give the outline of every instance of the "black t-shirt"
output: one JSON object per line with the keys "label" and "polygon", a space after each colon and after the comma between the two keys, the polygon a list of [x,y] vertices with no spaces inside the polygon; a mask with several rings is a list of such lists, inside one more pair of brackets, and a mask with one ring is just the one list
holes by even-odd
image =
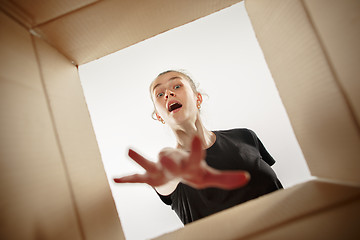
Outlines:
{"label": "black t-shirt", "polygon": [[196,189],[180,182],[172,194],[165,196],[159,195],[164,203],[170,205],[177,214],[183,223],[186,224],[231,207],[274,191],[283,188],[275,173],[270,166],[276,162],[267,151],[254,132],[248,129],[231,129],[233,130],[213,131],[216,136],[216,141],[211,147],[206,150],[206,161],[208,165],[216,169],[223,170],[245,170],[249,172],[251,176],[250,182],[243,187],[232,190],[226,190],[215,188]]}

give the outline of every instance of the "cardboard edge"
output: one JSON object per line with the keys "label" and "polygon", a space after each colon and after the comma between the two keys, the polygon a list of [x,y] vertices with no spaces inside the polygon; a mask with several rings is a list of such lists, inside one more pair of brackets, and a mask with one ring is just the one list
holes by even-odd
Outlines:
{"label": "cardboard edge", "polygon": [[[360,188],[314,180],[312,180],[286,189],[280,190],[226,210],[202,219],[187,225],[183,228],[160,236],[154,239],[158,240],[177,239],[188,239],[193,236],[202,239],[246,239],[286,225],[327,211],[355,200],[360,199]],[[247,216],[245,219],[241,216]],[[235,228],[234,223],[237,223]]]}

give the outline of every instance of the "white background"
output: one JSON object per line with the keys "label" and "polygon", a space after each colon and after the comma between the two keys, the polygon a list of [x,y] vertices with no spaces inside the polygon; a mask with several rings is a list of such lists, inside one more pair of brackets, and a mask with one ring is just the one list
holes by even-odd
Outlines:
{"label": "white background", "polygon": [[127,239],[148,239],[184,226],[169,206],[163,204],[152,188],[142,184],[115,184],[111,178],[144,171],[127,157],[128,148],[131,147],[155,162],[157,154],[163,147],[175,147],[175,141],[170,128],[151,118],[153,107],[149,92],[149,85],[158,73],[170,69],[185,69],[199,85],[200,90],[209,96],[204,98],[201,115],[206,127],[210,130],[244,127],[254,130],[277,162],[273,167],[285,188],[310,179],[310,174],[289,122],[288,118],[257,41],[243,4],[243,2],[209,16],[169,31],[105,57],[79,67],[81,80],[105,169],[123,228]]}

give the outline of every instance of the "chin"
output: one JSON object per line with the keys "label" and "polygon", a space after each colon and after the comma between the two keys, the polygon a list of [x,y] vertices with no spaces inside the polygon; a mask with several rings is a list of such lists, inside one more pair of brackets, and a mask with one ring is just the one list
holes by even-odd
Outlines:
{"label": "chin", "polygon": [[177,116],[176,116],[172,118],[172,122],[177,125],[183,125],[183,124],[195,122],[196,118],[188,116],[182,116],[184,115],[180,116],[181,115]]}

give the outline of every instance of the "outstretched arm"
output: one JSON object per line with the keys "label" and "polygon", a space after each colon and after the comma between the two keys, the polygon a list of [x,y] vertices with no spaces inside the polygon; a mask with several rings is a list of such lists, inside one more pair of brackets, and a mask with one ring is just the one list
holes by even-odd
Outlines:
{"label": "outstretched arm", "polygon": [[114,179],[115,182],[120,183],[146,183],[154,187],[158,187],[166,184],[173,180],[177,179],[193,187],[198,189],[210,187],[216,187],[226,189],[233,189],[244,186],[248,183],[250,176],[248,172],[239,170],[233,171],[222,171],[212,168],[205,163],[205,150],[202,149],[201,142],[198,137],[194,137],[190,153],[176,149],[167,148],[160,152],[159,157],[159,161],[155,163],[146,159],[139,154],[132,150],[129,150],[129,156],[147,171],[143,174],[136,174]]}

